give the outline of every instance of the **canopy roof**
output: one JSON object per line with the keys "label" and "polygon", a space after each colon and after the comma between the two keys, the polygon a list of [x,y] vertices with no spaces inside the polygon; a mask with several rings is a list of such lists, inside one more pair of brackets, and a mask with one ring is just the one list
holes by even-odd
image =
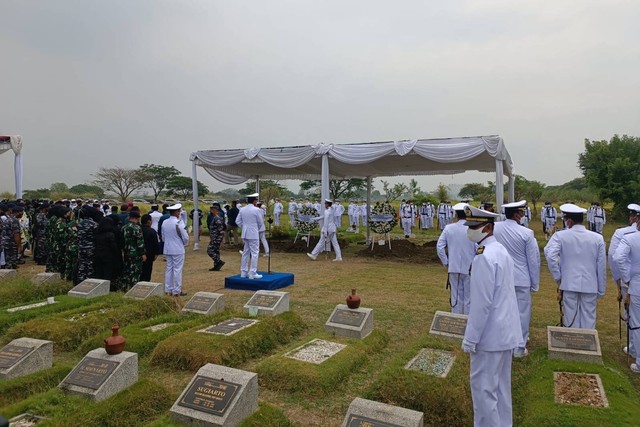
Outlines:
{"label": "canopy roof", "polygon": [[330,179],[417,175],[457,174],[470,170],[493,172],[513,177],[513,163],[501,137],[497,135],[486,136],[377,142],[350,144],[321,144],[304,146],[223,150],[208,150],[198,151],[191,154],[191,161],[202,167],[217,180],[230,185],[240,184],[249,179],[318,179],[322,174],[322,157],[328,158],[328,170]]}

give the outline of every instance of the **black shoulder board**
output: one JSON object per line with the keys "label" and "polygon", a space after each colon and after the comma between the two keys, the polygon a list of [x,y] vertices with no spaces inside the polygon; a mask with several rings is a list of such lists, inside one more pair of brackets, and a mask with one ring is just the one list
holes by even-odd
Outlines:
{"label": "black shoulder board", "polygon": [[481,246],[477,248],[476,255],[478,255],[483,254],[485,247],[483,246]]}
{"label": "black shoulder board", "polygon": [[629,231],[625,233],[623,233],[623,235],[627,235],[636,233],[638,231],[632,231],[634,230],[630,231]]}

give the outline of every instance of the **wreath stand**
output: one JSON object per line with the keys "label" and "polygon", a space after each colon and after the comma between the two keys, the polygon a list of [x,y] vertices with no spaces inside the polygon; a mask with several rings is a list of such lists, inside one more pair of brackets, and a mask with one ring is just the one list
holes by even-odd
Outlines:
{"label": "wreath stand", "polygon": [[388,242],[388,246],[390,251],[391,251],[391,242],[390,235],[387,231],[387,233],[375,233],[374,231],[371,246],[371,251],[373,251],[375,245],[378,244],[379,240],[378,238],[381,237]]}
{"label": "wreath stand", "polygon": [[301,232],[298,230],[294,239],[294,244],[295,244],[299,236],[306,236],[307,238],[307,247],[309,247],[310,240],[310,236],[311,232],[310,231],[306,233]]}

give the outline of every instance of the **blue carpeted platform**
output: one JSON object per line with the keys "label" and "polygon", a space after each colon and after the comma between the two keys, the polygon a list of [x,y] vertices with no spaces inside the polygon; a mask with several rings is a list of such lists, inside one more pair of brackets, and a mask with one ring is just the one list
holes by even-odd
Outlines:
{"label": "blue carpeted platform", "polygon": [[242,278],[238,275],[230,276],[225,278],[225,288],[243,290],[249,290],[253,291],[264,290],[273,290],[285,287],[294,284],[294,275],[290,273],[273,272],[270,274],[264,271],[258,271],[258,274],[264,275],[262,279],[256,279]]}

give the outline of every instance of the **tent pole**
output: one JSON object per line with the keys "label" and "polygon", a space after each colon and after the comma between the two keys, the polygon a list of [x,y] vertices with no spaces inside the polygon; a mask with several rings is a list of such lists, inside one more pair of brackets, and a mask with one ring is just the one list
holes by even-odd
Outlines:
{"label": "tent pole", "polygon": [[15,153],[14,165],[15,181],[16,195],[16,199],[21,199],[23,194],[22,182],[23,180],[23,170],[22,172],[23,164],[21,152]]}
{"label": "tent pole", "polygon": [[322,158],[321,181],[321,194],[322,200],[321,207],[321,211],[324,212],[324,200],[329,198],[329,169],[328,154],[323,154]]}
{"label": "tent pole", "polygon": [[[371,244],[370,232],[369,221],[368,222],[371,202],[371,198],[372,180],[371,176],[366,176],[367,186],[366,209],[365,211],[367,220],[366,227],[367,232],[366,233],[366,238],[367,246]],[[361,216],[364,218],[364,215]]]}
{"label": "tent pole", "polygon": [[193,202],[194,206],[193,223],[194,242],[194,246],[193,250],[196,251],[200,249],[199,244],[199,233],[200,219],[198,213],[198,188],[197,173],[196,158],[192,162],[192,180]]}
{"label": "tent pole", "polygon": [[516,176],[513,175],[509,176],[508,189],[509,194],[508,195],[509,201],[510,203],[515,201],[515,177]]}
{"label": "tent pole", "polygon": [[260,193],[260,178],[257,174],[256,177],[256,193]]}
{"label": "tent pole", "polygon": [[500,213],[504,202],[504,194],[503,171],[503,167],[502,160],[496,159],[496,180],[495,184],[496,200],[496,213]]}

